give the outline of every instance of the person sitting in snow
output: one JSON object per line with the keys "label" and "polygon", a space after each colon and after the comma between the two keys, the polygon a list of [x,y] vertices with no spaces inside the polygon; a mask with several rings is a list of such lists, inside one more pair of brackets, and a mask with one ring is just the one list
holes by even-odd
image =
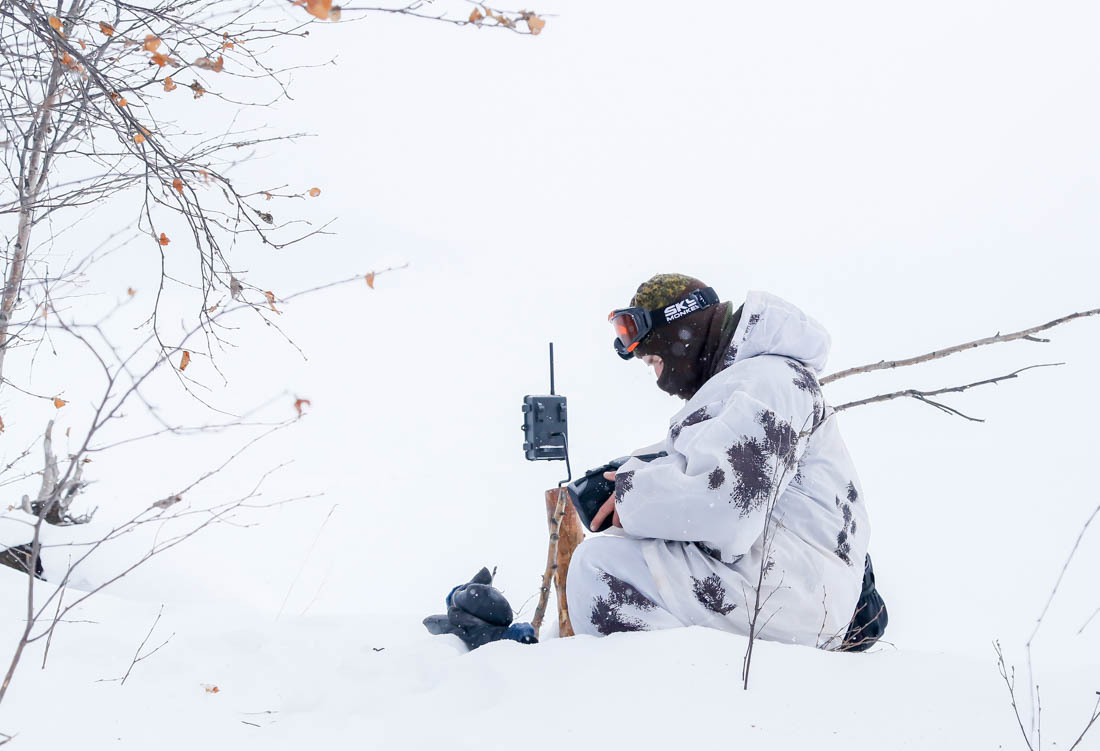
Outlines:
{"label": "person sitting in snow", "polygon": [[[587,539],[575,550],[568,571],[566,588],[571,622],[576,633],[595,635],[699,625],[764,639],[849,651],[865,651],[881,637],[888,621],[885,606],[876,589],[868,549],[869,531],[867,506],[857,474],[817,380],[827,360],[831,340],[821,325],[784,300],[764,292],[751,292],[737,309],[696,278],[662,273],[640,285],[628,308],[612,312],[616,349],[623,359],[638,358],[654,368],[659,389],[685,400],[661,443],[638,451],[605,478],[614,481],[614,491],[589,521],[589,528],[600,531],[610,517],[609,533]],[[433,634],[455,634],[471,649],[502,639],[535,643],[531,625],[512,623],[512,610],[485,568],[468,583],[454,588],[446,598],[447,614],[426,617],[424,624]]]}
{"label": "person sitting in snow", "polygon": [[[611,533],[587,539],[576,549],[567,574],[568,607],[575,633],[596,635],[697,625],[748,635],[753,621],[757,638],[834,649],[865,650],[882,635],[888,618],[876,589],[868,550],[869,530],[867,503],[851,459],[818,382],[830,350],[830,337],[821,325],[784,300],[764,292],[751,292],[740,307],[721,301],[704,282],[679,274],[660,274],[640,285],[628,308],[611,313],[619,356],[640,359],[655,369],[659,389],[685,400],[660,444],[638,451],[612,475],[615,490],[590,523],[597,530],[611,516]],[[646,461],[637,456],[654,453],[659,457]]]}

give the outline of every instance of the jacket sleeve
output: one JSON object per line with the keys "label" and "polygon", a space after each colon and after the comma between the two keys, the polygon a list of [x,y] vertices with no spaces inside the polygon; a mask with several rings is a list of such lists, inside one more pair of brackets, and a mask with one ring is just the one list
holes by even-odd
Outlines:
{"label": "jacket sleeve", "polygon": [[812,397],[790,386],[790,376],[739,381],[725,399],[705,405],[671,426],[667,443],[668,456],[646,463],[634,458],[622,466],[616,476],[616,505],[624,531],[633,536],[682,541],[705,541],[720,545],[724,556],[746,553],[763,532],[769,508],[793,479],[813,422],[814,408]]}

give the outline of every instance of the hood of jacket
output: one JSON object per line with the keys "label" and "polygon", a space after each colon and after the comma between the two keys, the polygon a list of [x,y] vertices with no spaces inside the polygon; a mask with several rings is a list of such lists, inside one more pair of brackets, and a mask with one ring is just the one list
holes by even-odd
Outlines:
{"label": "hood of jacket", "polygon": [[741,360],[764,354],[777,355],[800,361],[820,376],[826,365],[831,346],[831,338],[823,326],[791,303],[767,292],[751,291],[747,296],[736,328],[723,360],[723,369]]}

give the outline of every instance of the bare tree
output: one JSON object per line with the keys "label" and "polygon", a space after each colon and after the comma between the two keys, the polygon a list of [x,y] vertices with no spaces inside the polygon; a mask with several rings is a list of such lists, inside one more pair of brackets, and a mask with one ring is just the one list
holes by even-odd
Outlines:
{"label": "bare tree", "polygon": [[[287,4],[247,0],[233,7],[214,0],[157,0],[144,6],[111,0],[61,0],[45,6],[34,0],[6,0],[0,4],[0,225],[5,266],[0,306],[0,391],[6,398],[8,426],[35,440],[0,469],[0,487],[28,490],[0,518],[25,527],[30,541],[9,561],[27,575],[23,627],[0,684],[1,703],[29,646],[53,640],[60,623],[86,600],[148,562],[214,525],[234,523],[246,512],[313,496],[265,497],[265,483],[279,465],[262,474],[244,494],[227,497],[207,490],[211,481],[268,436],[296,422],[308,400],[294,399],[295,417],[262,420],[255,410],[222,410],[206,395],[215,391],[186,372],[193,359],[203,358],[213,366],[248,322],[278,329],[279,308],[305,295],[353,282],[373,289],[377,276],[397,268],[370,270],[283,297],[247,280],[232,258],[246,242],[281,249],[326,231],[295,218],[291,206],[321,193],[312,186],[243,185],[235,170],[263,149],[286,150],[297,133],[260,134],[235,126],[241,113],[286,99],[290,72],[301,66],[278,65],[275,52],[309,37],[309,25],[386,14],[529,34],[540,33],[546,22],[531,11],[504,12],[480,4],[454,18],[426,1],[393,8],[340,8],[328,0],[293,0]],[[90,457],[129,444],[171,436],[206,436],[227,431],[244,434],[239,446],[217,466],[192,466],[192,480],[141,500],[141,510],[89,540],[42,537],[47,527],[72,527],[89,522],[96,508],[81,508],[88,495]],[[92,415],[59,456],[53,422],[37,432],[22,417],[21,407],[44,399],[60,410],[69,402],[55,394],[35,393],[29,377],[36,351],[46,341],[54,350],[65,340],[67,368],[90,366],[103,377],[100,389],[80,396],[92,404]],[[104,312],[84,303],[80,287],[96,275],[99,260],[131,242],[142,243],[159,255],[159,274],[135,283],[155,290],[138,329],[114,325],[119,312],[137,301],[132,286],[118,304]],[[136,229],[94,239],[95,250],[52,269],[50,251],[60,234],[78,225],[93,211]],[[74,573],[119,540],[155,528],[146,551],[135,559],[112,559],[116,571],[84,592],[71,587]],[[168,417],[154,406],[153,392],[182,388],[210,417],[190,424]],[[69,554],[67,565],[39,578],[42,551],[54,546]],[[167,305],[191,311],[179,335],[166,331],[161,315]],[[142,645],[130,666],[144,660]],[[32,462],[40,443],[42,465]]]}
{"label": "bare tree", "polygon": [[[307,25],[320,19],[340,20],[344,12],[329,0],[293,0],[291,13],[258,0],[230,8],[215,0],[160,0],[146,7],[107,0],[62,0],[51,8],[30,0],[9,0],[0,6],[0,106],[6,186],[0,196],[0,215],[16,218],[15,236],[7,238],[5,281],[0,306],[0,384],[4,383],[7,351],[25,342],[25,324],[14,320],[18,309],[48,310],[50,274],[36,271],[35,241],[42,224],[75,209],[103,205],[104,201],[124,195],[141,237],[160,254],[162,271],[149,321],[159,338],[158,311],[169,286],[190,294],[190,305],[210,336],[220,334],[209,315],[220,292],[251,303],[261,312],[273,306],[269,291],[246,284],[234,267],[229,249],[246,239],[281,249],[324,229],[301,228],[269,207],[268,201],[317,196],[317,187],[289,191],[269,185],[240,190],[230,170],[255,148],[294,137],[292,133],[263,136],[233,130],[234,115],[211,126],[205,105],[211,99],[238,107],[265,107],[287,96],[287,69],[268,63],[272,47],[309,35]],[[429,13],[425,1],[401,7],[359,9],[538,34],[545,22],[532,12],[505,13],[480,6],[465,20]],[[189,279],[173,279],[167,272],[166,247],[173,243],[193,251],[193,271]],[[187,236],[169,236],[164,227],[179,227]]]}

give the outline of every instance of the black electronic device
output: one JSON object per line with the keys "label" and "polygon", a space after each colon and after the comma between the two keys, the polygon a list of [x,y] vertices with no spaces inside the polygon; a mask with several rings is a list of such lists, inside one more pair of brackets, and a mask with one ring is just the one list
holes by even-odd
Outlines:
{"label": "black electronic device", "polygon": [[598,529],[591,528],[591,520],[615,490],[615,482],[604,478],[604,472],[616,471],[632,457],[646,462],[668,455],[664,452],[636,456],[627,456],[619,458],[597,468],[589,470],[581,477],[569,484],[567,488],[572,504],[585,527],[592,532],[603,532],[611,526],[613,515],[609,514]]}
{"label": "black electronic device", "polygon": [[549,349],[550,355],[550,395],[527,395],[523,397],[522,411],[524,416],[523,430],[524,434],[523,448],[527,459],[532,461],[545,460],[568,460],[568,441],[566,397],[555,394],[554,370],[554,351],[552,342]]}

